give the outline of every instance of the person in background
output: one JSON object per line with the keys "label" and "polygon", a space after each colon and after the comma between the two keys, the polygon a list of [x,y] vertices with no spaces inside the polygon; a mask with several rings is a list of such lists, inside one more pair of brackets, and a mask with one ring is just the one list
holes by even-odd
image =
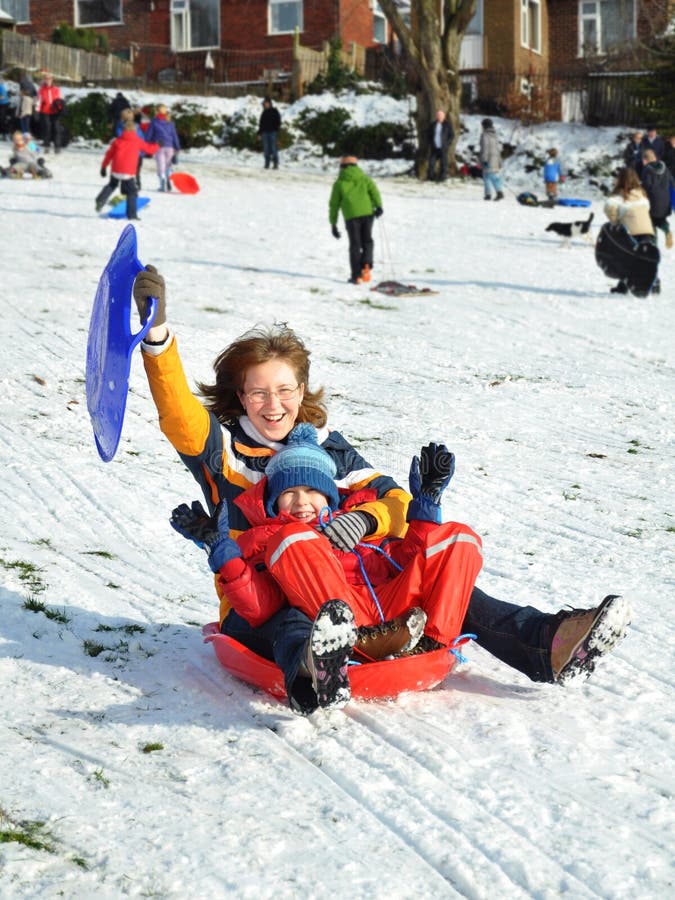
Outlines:
{"label": "person in background", "polygon": [[643,137],[641,143],[641,152],[643,157],[646,150],[653,151],[657,160],[662,160],[665,150],[665,144],[664,139],[659,135],[655,125],[648,125],[646,131],[646,133]]}
{"label": "person in background", "polygon": [[428,130],[429,152],[427,175],[427,180],[434,180],[437,164],[439,168],[437,180],[441,182],[447,179],[448,154],[450,145],[454,138],[454,131],[451,124],[443,110],[438,110],[434,120],[430,124]]}
{"label": "person in background", "polygon": [[53,174],[45,167],[43,158],[38,158],[36,150],[29,145],[30,134],[27,139],[20,130],[13,133],[11,153],[9,161],[10,165],[9,176],[16,178],[22,178],[24,174],[29,174],[36,178],[51,178]]}
{"label": "person in background", "polygon": [[175,160],[180,149],[180,144],[176,128],[169,115],[165,104],[159,104],[145,134],[145,138],[148,143],[155,143],[159,145],[159,149],[155,154],[155,158],[159,183],[159,190],[163,192],[171,190],[170,171],[172,164]]}
{"label": "person in background", "polygon": [[482,130],[480,138],[480,156],[484,185],[484,200],[491,200],[491,188],[494,188],[495,194],[494,200],[498,201],[504,198],[502,188],[501,169],[502,163],[501,150],[492,119],[486,117],[482,122]]}
{"label": "person in background", "polygon": [[10,116],[10,102],[8,92],[4,78],[0,77],[0,139],[5,140],[9,140]]}
{"label": "person in background", "polygon": [[124,130],[121,135],[113,140],[106,153],[101,165],[100,173],[103,178],[107,178],[107,165],[111,166],[110,181],[97,196],[95,201],[96,211],[100,212],[107,199],[119,184],[122,193],[127,197],[127,220],[137,220],[137,201],[138,191],[136,181],[139,154],[141,151],[153,156],[159,149],[159,144],[152,144],[141,139],[136,132],[136,124],[132,117],[125,122]]}
{"label": "person in background", "polygon": [[112,127],[116,129],[119,123],[121,114],[123,110],[131,108],[131,105],[122,92],[118,91],[109,106],[109,114]]}
{"label": "person in background", "polygon": [[263,101],[263,110],[260,116],[258,132],[262,140],[264,159],[264,168],[268,169],[271,162],[274,169],[277,169],[279,160],[278,153],[278,134],[281,127],[281,118],[278,109],[274,107],[270,97],[266,96]]}
{"label": "person in background", "polygon": [[670,173],[675,181],[675,135],[671,135],[666,143],[663,160]]}
{"label": "person in background", "polygon": [[624,166],[635,169],[639,177],[642,171],[642,142],[644,135],[643,131],[637,129],[632,135],[630,140],[624,150],[623,156]]}
{"label": "person in background", "polygon": [[664,232],[666,246],[669,250],[673,245],[673,237],[668,219],[672,212],[671,189],[675,187],[675,180],[662,160],[657,158],[654,150],[648,149],[643,152],[643,169],[640,181],[649,199],[651,220],[654,228]]}
{"label": "person in background", "polygon": [[341,158],[339,175],[333,186],[329,202],[329,219],[333,237],[339,239],[341,235],[337,227],[338,215],[342,212],[349,239],[349,255],[351,274],[348,283],[357,284],[370,281],[373,267],[374,247],[372,232],[374,218],[383,214],[380,192],[372,179],[359,168],[355,156],[348,155]]}
{"label": "person in background", "polygon": [[38,111],[44,152],[48,153],[53,142],[55,153],[60,153],[62,141],[62,131],[59,119],[63,108],[63,100],[60,89],[53,82],[53,76],[49,73],[45,73],[43,81],[38,91]]}
{"label": "person in background", "polygon": [[544,166],[543,175],[547,199],[550,205],[556,205],[558,198],[558,184],[564,182],[565,177],[563,173],[557,148],[551,148],[548,152],[548,157],[545,162]]}
{"label": "person in background", "polygon": [[31,124],[35,108],[35,99],[28,89],[22,87],[20,91],[17,109],[17,116],[19,120],[19,126],[22,133],[30,133],[31,129]]}
{"label": "person in background", "polygon": [[214,78],[215,64],[211,53],[209,49],[206,54],[204,66],[205,74],[205,83],[208,88],[213,82]]}

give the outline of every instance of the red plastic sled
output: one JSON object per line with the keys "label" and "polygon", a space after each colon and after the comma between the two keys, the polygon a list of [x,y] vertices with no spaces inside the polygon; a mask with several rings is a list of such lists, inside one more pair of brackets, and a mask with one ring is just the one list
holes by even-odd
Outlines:
{"label": "red plastic sled", "polygon": [[[381,699],[392,698],[406,691],[424,691],[433,688],[445,679],[456,661],[456,657],[451,650],[446,648],[419,655],[350,666],[350,684],[353,697],[363,699]],[[220,664],[231,674],[243,681],[260,688],[280,699],[286,699],[283,674],[273,662],[264,659],[232,638],[220,633],[218,622],[203,626],[204,642],[212,643]]]}
{"label": "red plastic sled", "polygon": [[171,182],[173,186],[178,192],[186,194],[194,194],[198,193],[200,189],[197,180],[192,176],[183,172],[175,172],[170,175]]}

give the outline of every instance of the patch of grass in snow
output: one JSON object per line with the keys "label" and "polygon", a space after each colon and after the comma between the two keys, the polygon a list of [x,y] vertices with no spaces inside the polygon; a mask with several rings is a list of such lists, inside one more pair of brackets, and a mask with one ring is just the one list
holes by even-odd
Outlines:
{"label": "patch of grass in snow", "polygon": [[226,314],[228,311],[218,307],[210,306],[202,306],[202,311],[209,313],[222,314]]}
{"label": "patch of grass in snow", "polygon": [[107,789],[110,785],[110,781],[103,773],[103,769],[101,768],[94,771],[90,778]]}
{"label": "patch of grass in snow", "polygon": [[131,635],[139,633],[145,633],[145,627],[137,624],[132,624],[117,626],[112,626],[104,624],[99,624],[94,631],[99,632],[123,632],[128,635]]}
{"label": "patch of grass in snow", "polygon": [[41,547],[53,550],[54,546],[49,538],[40,538],[30,542],[31,546]]}
{"label": "patch of grass in snow", "polygon": [[120,589],[121,586],[112,582],[108,582],[106,585],[107,588],[118,590],[116,589]]}
{"label": "patch of grass in snow", "polygon": [[82,555],[90,555],[111,560],[116,559],[116,556],[108,551],[104,550],[91,550],[89,551],[82,551]]}
{"label": "patch of grass in snow", "polygon": [[17,843],[29,848],[54,853],[55,849],[49,840],[49,835],[45,830],[45,823],[40,821],[20,820],[15,820],[0,807],[0,843]]}
{"label": "patch of grass in snow", "polygon": [[369,298],[364,298],[359,301],[359,304],[362,305],[367,306],[373,309],[387,311],[394,310],[392,311],[397,311],[398,307],[392,305],[374,302]]}
{"label": "patch of grass in snow", "polygon": [[96,657],[106,650],[111,649],[95,641],[86,638],[83,642],[83,649],[86,654],[92,657]]}
{"label": "patch of grass in snow", "polygon": [[24,584],[27,589],[34,594],[39,594],[46,590],[47,585],[42,576],[43,569],[32,563],[22,560],[6,560],[0,557],[0,565],[8,571],[13,571],[17,572],[19,580]]}
{"label": "patch of grass in snow", "polygon": [[160,751],[164,749],[164,745],[159,742],[154,742],[145,744],[141,747],[141,751],[146,754],[148,754],[156,751]]}

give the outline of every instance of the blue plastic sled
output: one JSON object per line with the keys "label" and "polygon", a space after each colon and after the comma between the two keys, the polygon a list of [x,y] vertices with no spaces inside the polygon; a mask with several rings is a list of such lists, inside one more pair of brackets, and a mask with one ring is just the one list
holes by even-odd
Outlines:
{"label": "blue plastic sled", "polygon": [[592,202],[588,200],[569,198],[561,198],[557,200],[558,205],[569,207],[590,207]]}
{"label": "blue plastic sled", "polygon": [[138,333],[131,334],[131,312],[133,283],[138,272],[144,268],[136,254],[137,243],[135,228],[130,223],[123,231],[99,281],[93,305],[87,342],[86,381],[87,405],[99,454],[105,463],[114,457],[120,440],[128,391],[132,352],[152,326],[158,304],[155,298],[150,298],[147,318]]}
{"label": "blue plastic sled", "polygon": [[[111,208],[107,215],[109,218],[120,219],[126,218],[127,212],[127,203],[126,199],[122,199],[121,201]],[[138,196],[137,201],[137,212],[149,204],[151,198]]]}

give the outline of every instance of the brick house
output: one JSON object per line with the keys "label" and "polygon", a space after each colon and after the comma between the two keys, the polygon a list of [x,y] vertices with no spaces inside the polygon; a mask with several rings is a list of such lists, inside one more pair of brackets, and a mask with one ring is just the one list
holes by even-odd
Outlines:
{"label": "brick house", "polygon": [[294,31],[298,27],[302,45],[317,49],[337,35],[345,48],[353,42],[365,48],[386,42],[390,36],[387,23],[375,0],[0,0],[0,7],[14,15],[18,32],[49,42],[55,28],[61,23],[104,31],[111,51],[133,60],[136,74],[149,76],[173,66],[185,77],[200,79],[204,76],[207,52],[214,63],[213,80],[256,80],[265,68],[290,71]]}

